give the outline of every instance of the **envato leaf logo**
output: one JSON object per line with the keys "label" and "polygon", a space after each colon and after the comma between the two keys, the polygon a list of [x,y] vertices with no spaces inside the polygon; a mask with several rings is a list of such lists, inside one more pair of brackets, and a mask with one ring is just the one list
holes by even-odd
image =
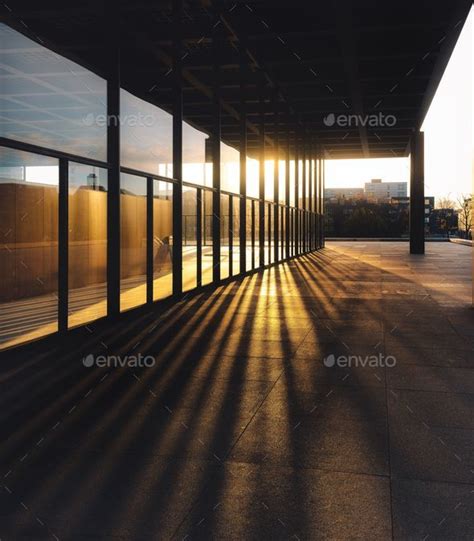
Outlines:
{"label": "envato leaf logo", "polygon": [[336,359],[334,354],[329,354],[324,360],[324,365],[327,367],[332,367],[335,365]]}
{"label": "envato leaf logo", "polygon": [[88,354],[90,355],[85,356],[82,361],[84,366],[87,367],[91,367],[93,366],[95,361],[94,356],[93,354]]}
{"label": "envato leaf logo", "polygon": [[335,115],[334,113],[330,113],[325,117],[323,119],[324,124],[329,127],[333,126],[334,125],[336,120]]}

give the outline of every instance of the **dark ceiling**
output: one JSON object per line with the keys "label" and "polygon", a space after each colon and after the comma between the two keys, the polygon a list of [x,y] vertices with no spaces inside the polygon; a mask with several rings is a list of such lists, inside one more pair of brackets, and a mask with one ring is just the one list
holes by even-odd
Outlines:
{"label": "dark ceiling", "polygon": [[[327,2],[293,0],[284,2],[250,0],[226,2],[185,1],[182,20],[184,40],[184,117],[192,124],[207,131],[212,128],[213,36],[218,45],[222,98],[222,139],[238,147],[241,91],[241,42],[245,51],[245,89],[250,154],[259,147],[259,116],[264,109],[266,141],[270,149],[277,117],[280,133],[297,131],[311,137],[323,146],[327,158],[393,157],[406,155],[410,136],[421,124],[471,6],[469,0],[379,2],[374,0]],[[3,21],[106,76],[110,66],[110,36],[116,32],[120,35],[122,87],[170,111],[173,101],[171,64],[174,28],[170,2],[158,1],[41,1],[19,0],[1,6]]]}

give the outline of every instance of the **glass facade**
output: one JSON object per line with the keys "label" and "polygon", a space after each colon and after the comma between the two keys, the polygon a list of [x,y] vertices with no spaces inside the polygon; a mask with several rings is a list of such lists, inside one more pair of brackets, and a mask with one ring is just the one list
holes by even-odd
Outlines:
{"label": "glass facade", "polygon": [[86,323],[107,315],[107,190],[108,186],[106,169],[70,162],[68,174],[68,203],[69,207],[68,218],[68,277],[69,297],[68,326],[72,327]]}
{"label": "glass facade", "polygon": [[159,300],[168,297],[172,294],[173,280],[173,199],[173,185],[168,182],[161,181],[154,179],[153,182],[153,289],[153,300]]}
{"label": "glass facade", "polygon": [[[245,271],[250,271],[322,245],[322,192],[323,162],[316,160],[265,160],[262,180],[258,159],[246,157],[246,192],[240,195],[240,152],[228,144],[220,142],[220,195],[214,199],[212,154],[208,134],[183,120],[182,179],[173,178],[173,115],[121,88],[117,114],[107,117],[107,80],[57,54],[1,23],[0,36],[7,46],[2,49],[1,121],[0,174],[0,234],[2,238],[0,265],[0,349],[68,329],[178,294],[213,282],[215,266],[219,266],[221,280],[240,274],[241,250],[245,253]],[[108,147],[107,136],[120,133],[120,143],[115,152]],[[213,241],[219,241],[220,259],[214,254]],[[221,211],[217,230],[213,217]],[[241,220],[241,197],[243,202],[245,221]],[[181,221],[182,237],[174,229]],[[278,195],[275,191],[275,174],[278,174]],[[242,229],[245,245],[240,245]]]}
{"label": "glass facade", "polygon": [[197,273],[198,266],[197,241],[198,237],[197,208],[198,201],[197,196],[197,188],[183,187],[182,223],[183,239],[183,262],[182,269],[183,291],[188,291],[195,288],[197,285],[198,274]]}
{"label": "glass facade", "polygon": [[221,198],[220,234],[221,245],[220,246],[220,275],[221,279],[225,279],[229,277],[230,273],[230,241],[231,237],[230,232],[230,204],[231,200],[230,196],[222,193]]}
{"label": "glass facade", "polygon": [[146,178],[122,172],[120,179],[120,310],[124,311],[146,303],[146,281],[147,233],[147,191]]}
{"label": "glass facade", "polygon": [[0,234],[2,239],[0,261],[0,347],[8,347],[24,341],[31,340],[56,331],[58,327],[58,202],[59,172],[58,163],[56,159],[11,149],[0,147]]}
{"label": "glass facade", "polygon": [[13,140],[24,142],[93,159],[105,161],[107,149],[107,110],[106,81],[92,72],[52,51],[3,24],[0,24],[0,56],[2,80],[0,90],[1,117],[0,128],[0,136]]}
{"label": "glass facade", "polygon": [[202,262],[201,266],[202,272],[202,286],[211,283],[213,279],[213,241],[212,218],[213,217],[212,206],[213,193],[208,190],[204,190],[202,198]]}
{"label": "glass facade", "polygon": [[240,198],[237,196],[232,196],[232,211],[231,232],[230,237],[232,241],[232,256],[231,261],[232,265],[232,269],[231,275],[235,276],[240,273]]}

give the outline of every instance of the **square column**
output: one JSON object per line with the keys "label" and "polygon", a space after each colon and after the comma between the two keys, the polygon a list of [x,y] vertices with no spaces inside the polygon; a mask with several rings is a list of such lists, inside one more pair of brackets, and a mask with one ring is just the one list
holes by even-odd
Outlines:
{"label": "square column", "polygon": [[410,165],[410,213],[409,217],[410,231],[410,254],[424,254],[425,250],[424,241],[425,222],[424,205],[424,132],[418,132],[413,135],[411,142]]}

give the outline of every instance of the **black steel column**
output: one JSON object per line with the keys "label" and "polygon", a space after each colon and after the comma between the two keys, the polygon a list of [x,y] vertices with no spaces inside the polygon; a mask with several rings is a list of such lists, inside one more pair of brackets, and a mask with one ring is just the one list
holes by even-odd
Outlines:
{"label": "black steel column", "polygon": [[309,220],[309,235],[308,250],[313,250],[314,248],[313,244],[314,238],[313,199],[313,185],[314,181],[313,162],[313,154],[312,137],[310,137],[308,141],[309,153],[308,152],[309,168],[309,187],[308,198]]}
{"label": "black steel column", "polygon": [[198,188],[197,191],[196,227],[197,231],[196,239],[197,241],[197,285],[198,287],[202,286],[202,251],[203,233],[202,229],[203,221],[203,205],[204,193],[202,189]]}
{"label": "black steel column", "polygon": [[226,197],[228,201],[228,211],[229,221],[228,226],[229,252],[229,277],[233,276],[233,253],[234,245],[233,240],[234,230],[233,213],[234,215],[233,208],[233,198],[238,196],[231,195]]}
{"label": "black steel column", "polygon": [[300,251],[299,240],[299,189],[299,146],[298,125],[295,125],[295,132],[294,136],[295,142],[295,205],[294,232],[294,251],[293,255],[298,255]]}
{"label": "black steel column", "polygon": [[182,25],[182,0],[173,0],[173,93],[173,177],[176,181],[173,185],[173,245],[172,249],[173,259],[173,291],[174,295],[180,295],[182,292],[182,282],[183,262],[182,255],[183,233],[182,227],[183,201],[182,176],[182,139],[183,107],[182,74],[182,58],[183,54]]}
{"label": "black steel column", "polygon": [[69,230],[68,211],[68,161],[62,157],[59,161],[59,214],[58,221],[59,225],[58,232],[58,327],[60,333],[66,332],[68,327],[68,264],[68,234]]}
{"label": "black steel column", "polygon": [[221,195],[221,153],[220,149],[221,137],[221,96],[220,79],[221,75],[220,60],[221,48],[220,29],[219,18],[216,16],[216,23],[214,27],[212,38],[213,70],[212,119],[212,136],[211,140],[212,148],[213,178],[213,214],[212,219],[213,241],[213,282],[216,283],[220,281],[220,273],[221,237],[220,233],[221,217],[221,207],[220,203]]}
{"label": "black steel column", "polygon": [[147,227],[146,236],[147,240],[146,251],[146,262],[147,274],[146,281],[147,285],[146,294],[147,303],[150,304],[153,302],[153,278],[154,270],[153,259],[154,237],[154,227],[153,222],[154,218],[153,207],[153,184],[154,182],[152,177],[147,177],[147,201],[146,208],[147,206],[146,217]]}
{"label": "black steel column", "polygon": [[274,263],[278,262],[279,258],[279,97],[276,91],[273,102],[274,124],[274,196],[273,217],[273,225]]}
{"label": "black steel column", "polygon": [[320,248],[319,242],[320,234],[320,224],[319,201],[319,146],[316,142],[315,151],[315,181],[314,206],[316,218],[315,229],[315,250]]}
{"label": "black steel column", "polygon": [[425,249],[424,244],[425,217],[424,212],[424,132],[417,132],[412,136],[410,153],[410,254],[424,254]]}
{"label": "black steel column", "polygon": [[325,211],[324,206],[324,201],[325,179],[325,165],[323,156],[322,152],[321,159],[321,247],[323,248],[325,245],[325,235],[324,231],[325,219],[324,215]]}
{"label": "black steel column", "polygon": [[307,232],[306,207],[307,209],[306,198],[307,171],[306,162],[307,158],[306,137],[306,133],[304,129],[302,132],[302,162],[303,166],[302,171],[302,230],[302,248],[303,254],[307,249]]}
{"label": "black steel column", "polygon": [[265,196],[265,97],[264,99],[265,86],[262,73],[262,80],[260,84],[260,108],[259,145],[260,143],[259,162],[259,265],[260,267],[264,266],[265,262],[265,202],[264,204]]}
{"label": "black steel column", "polygon": [[109,77],[107,81],[107,113],[108,117],[107,130],[107,160],[109,164],[108,177],[107,210],[107,290],[108,316],[113,319],[119,314],[120,310],[120,121],[120,64],[119,35],[115,36],[116,42],[111,44],[113,49],[111,55]]}
{"label": "black steel column", "polygon": [[290,258],[290,118],[287,118],[286,141],[286,151],[285,174],[285,208],[286,218],[285,241],[285,258]]}
{"label": "black steel column", "polygon": [[246,104],[246,89],[247,67],[245,46],[244,42],[240,42],[240,192],[241,196],[240,201],[240,273],[246,273],[247,243],[246,235],[247,225],[247,218],[246,207],[247,201],[246,197],[247,193],[246,174],[247,142],[247,127]]}

